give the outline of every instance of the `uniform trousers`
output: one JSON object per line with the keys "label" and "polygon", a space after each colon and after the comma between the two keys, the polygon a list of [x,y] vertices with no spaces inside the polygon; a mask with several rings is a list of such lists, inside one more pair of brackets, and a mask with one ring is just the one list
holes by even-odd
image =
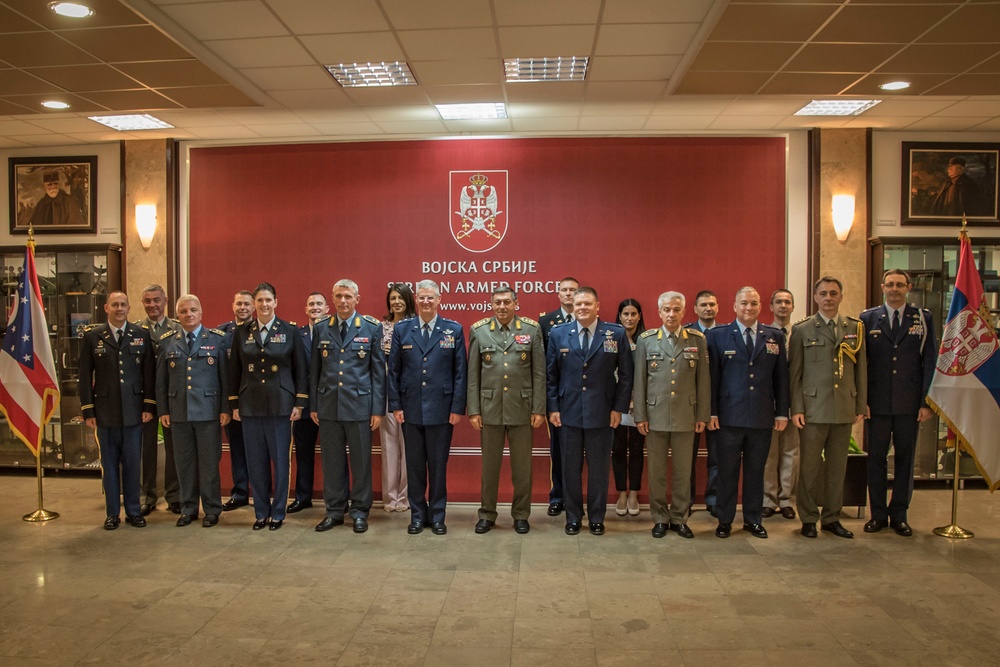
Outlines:
{"label": "uniform trousers", "polygon": [[242,425],[241,421],[232,420],[225,426],[229,445],[230,462],[233,484],[230,495],[231,499],[239,501],[247,500],[249,496],[249,477]]}
{"label": "uniform trousers", "polygon": [[563,469],[561,447],[561,429],[548,424],[550,439],[550,482],[549,503],[562,503],[564,499],[563,478]]}
{"label": "uniform trousers", "polygon": [[426,523],[444,523],[446,516],[447,494],[447,465],[453,430],[451,423],[428,425],[418,425],[404,420],[403,429],[406,445],[405,451],[408,486],[408,498],[411,514],[411,520]]}
{"label": "uniform trousers", "polygon": [[511,515],[514,520],[528,520],[530,513],[532,486],[532,429],[530,424],[512,425],[496,425],[484,424],[481,433],[482,464],[481,505],[478,514],[479,519],[484,519],[495,522],[498,516],[497,504],[499,481],[503,456],[505,436],[508,442],[513,492]]}
{"label": "uniform trousers", "polygon": [[254,506],[255,518],[259,520],[269,518],[273,521],[285,520],[286,502],[288,496],[291,436],[291,423],[287,415],[279,417],[243,417],[243,430],[246,449],[249,477]]}
{"label": "uniform trousers", "polygon": [[[368,518],[373,500],[371,458],[372,454],[370,420],[358,421],[320,420],[319,427],[321,450],[321,460],[324,482],[324,499],[327,518],[343,519],[348,510],[348,497],[350,501],[349,515],[353,519]],[[349,457],[349,472],[347,466]],[[348,482],[353,477],[353,483]]]}
{"label": "uniform trousers", "polygon": [[[651,515],[654,523],[686,524],[691,505],[691,472],[693,468],[693,455],[695,451],[695,431],[672,432],[651,430],[646,438],[646,446],[649,463],[648,473]],[[671,497],[668,510],[667,495],[667,476],[668,462],[672,458]]]}
{"label": "uniform trousers", "polygon": [[609,479],[611,450],[613,442],[613,430],[610,426],[594,428],[582,428],[563,425],[559,434],[562,459],[563,483],[563,494],[567,523],[583,521],[583,498],[582,477],[584,460],[587,466],[587,514],[589,523],[603,523],[607,508],[607,492]]}
{"label": "uniform trousers", "polygon": [[[717,502],[718,467],[716,438],[717,431],[711,431],[705,430],[704,435],[706,454],[706,482],[704,500],[706,506],[714,506]],[[696,490],[696,467],[698,447],[702,437],[696,434],[693,445],[692,466],[690,477],[690,487],[693,495]]]}
{"label": "uniform trousers", "polygon": [[612,466],[616,490],[620,492],[640,490],[644,463],[644,454],[643,450],[645,437],[634,426],[620,425],[614,429],[614,442],[612,450]]}
{"label": "uniform trousers", "polygon": [[405,444],[402,427],[396,420],[391,411],[387,410],[381,421],[380,432],[382,451],[382,495],[383,505],[389,509],[408,510],[406,465],[405,454]]}
{"label": "uniform trousers", "polygon": [[97,434],[103,474],[102,480],[105,496],[107,516],[119,516],[123,497],[126,516],[140,516],[140,460],[141,456],[143,424],[120,427],[97,427]]}
{"label": "uniform trousers", "polygon": [[[867,482],[871,507],[871,518],[884,521],[902,522],[907,520],[907,512],[912,497],[914,460],[919,424],[916,414],[900,415],[872,415],[865,425],[868,430]],[[894,451],[894,474],[891,501],[886,505],[888,466],[886,462],[891,444]]]}
{"label": "uniform trousers", "polygon": [[[819,520],[825,525],[838,521],[843,502],[844,483],[852,424],[828,424],[807,422],[800,434],[800,454],[801,458],[800,477],[797,493],[797,509],[802,523],[814,523]],[[822,504],[822,515],[818,508]]]}
{"label": "uniform trousers", "polygon": [[[158,498],[158,489],[157,480],[159,447],[158,442],[158,430],[159,422],[156,418],[142,425],[141,464],[141,482],[142,504],[156,505]],[[179,502],[180,492],[173,448],[172,433],[167,429],[163,429],[165,459],[164,460],[164,498],[167,503]]]}
{"label": "uniform trousers", "polygon": [[292,430],[294,437],[294,448],[296,464],[296,469],[294,493],[294,500],[303,502],[312,500],[315,471],[315,459],[317,439],[319,435],[319,427],[309,417],[308,411],[304,410],[302,418],[293,423]]}
{"label": "uniform trousers", "polygon": [[770,446],[772,428],[761,429],[723,426],[717,433],[718,484],[717,489],[717,516],[719,523],[734,523],[742,462],[742,511],[744,523],[760,524],[762,520],[764,468]]}
{"label": "uniform trousers", "polygon": [[204,514],[220,514],[222,510],[219,466],[221,459],[221,429],[218,420],[186,422],[171,421],[170,429],[173,435],[174,446],[173,451],[175,459],[180,489],[181,514],[198,517],[199,497]]}
{"label": "uniform trousers", "polygon": [[790,422],[784,430],[772,432],[769,451],[764,474],[764,506],[776,510],[780,508],[796,506],[795,496],[799,475],[799,429]]}

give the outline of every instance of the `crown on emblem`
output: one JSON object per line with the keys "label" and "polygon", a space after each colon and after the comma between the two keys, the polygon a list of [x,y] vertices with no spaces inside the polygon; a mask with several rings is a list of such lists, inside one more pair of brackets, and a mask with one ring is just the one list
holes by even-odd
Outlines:
{"label": "crown on emblem", "polygon": [[470,177],[470,182],[474,185],[480,186],[485,184],[489,180],[486,176],[480,173],[477,173]]}

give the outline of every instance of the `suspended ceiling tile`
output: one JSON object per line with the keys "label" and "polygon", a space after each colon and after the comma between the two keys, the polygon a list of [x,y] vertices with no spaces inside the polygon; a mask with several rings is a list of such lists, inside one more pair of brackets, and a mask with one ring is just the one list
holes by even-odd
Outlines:
{"label": "suspended ceiling tile", "polygon": [[1000,73],[1000,54],[999,54],[972,69],[969,73]]}
{"label": "suspended ceiling tile", "polygon": [[921,117],[935,114],[953,104],[954,100],[942,99],[918,99],[885,99],[879,104],[869,109],[861,115],[866,118],[891,117]]}
{"label": "suspended ceiling tile", "polygon": [[842,128],[846,122],[845,117],[827,117],[805,116],[796,116],[792,115],[786,117],[781,121],[775,124],[773,129],[778,130],[810,129],[815,128]]}
{"label": "suspended ceiling tile", "polygon": [[654,105],[654,102],[602,102],[586,101],[582,107],[581,112],[581,116],[612,116],[616,115],[627,116],[646,116],[650,114]]}
{"label": "suspended ceiling tile", "polygon": [[770,77],[770,73],[712,72],[688,72],[684,77],[674,93],[679,94],[754,94]]}
{"label": "suspended ceiling tile", "polygon": [[662,99],[655,104],[651,112],[652,115],[700,116],[698,115],[714,116],[720,114],[731,103],[731,99],[690,99],[670,97],[666,99]]}
{"label": "suspended ceiling tile", "polygon": [[759,5],[741,5],[731,4],[725,11],[709,36],[710,41],[795,41],[801,42],[809,39],[837,9],[837,5],[795,5],[791,4]]}
{"label": "suspended ceiling tile", "polygon": [[668,23],[664,24],[636,24],[606,25],[601,28],[594,52],[598,55],[683,55],[688,49],[698,29],[698,24],[693,23],[675,24]]}
{"label": "suspended ceiling tile", "polygon": [[1000,118],[993,118],[982,123],[974,128],[977,131],[1000,131]]}
{"label": "suspended ceiling tile", "polygon": [[800,46],[794,43],[723,42],[708,42],[701,49],[690,67],[693,71],[774,71],[781,68]]}
{"label": "suspended ceiling tile", "polygon": [[862,42],[909,43],[921,35],[953,10],[952,6],[911,4],[906,5],[870,6],[847,5],[826,25],[813,40],[820,42]]}
{"label": "suspended ceiling tile", "polygon": [[389,26],[378,6],[373,0],[338,0],[334,2],[327,0],[268,0],[268,5],[288,27],[294,33],[302,35],[322,33],[389,31]]}
{"label": "suspended ceiling tile", "polygon": [[41,30],[41,25],[26,18],[20,14],[7,7],[0,5],[0,34],[33,31]]}
{"label": "suspended ceiling tile", "polygon": [[[951,78],[951,75],[937,74],[915,74],[897,75],[877,73],[865,77],[846,90],[843,94],[885,97],[907,97],[924,94]],[[885,91],[879,88],[880,84],[889,83],[903,78],[912,85],[908,89],[897,91]]]}
{"label": "suspended ceiling tile", "polygon": [[963,74],[947,81],[932,90],[934,95],[1000,95],[1000,74]]}
{"label": "suspended ceiling tile", "polygon": [[750,116],[766,116],[778,113],[785,115],[792,115],[804,105],[801,98],[784,99],[773,97],[747,97],[734,100],[727,105],[718,115],[725,116],[735,115]]}
{"label": "suspended ceiling tile", "polygon": [[62,134],[40,134],[19,138],[25,142],[34,146],[63,146],[78,145],[84,142]]}
{"label": "suspended ceiling tile", "polygon": [[184,87],[160,89],[160,92],[186,108],[213,108],[259,106],[258,103],[233,86],[219,86]]}
{"label": "suspended ceiling tile", "polygon": [[268,96],[288,108],[297,110],[304,108],[324,107],[329,108],[354,106],[354,102],[338,87],[319,89],[308,89],[267,91]]}
{"label": "suspended ceiling tile", "polygon": [[579,23],[596,23],[600,9],[600,0],[505,0],[494,3],[498,26],[561,25]]}
{"label": "suspended ceiling tile", "polygon": [[501,56],[505,58],[524,58],[585,56],[590,55],[593,47],[596,27],[592,25],[572,25],[568,26],[518,27],[507,27],[499,29]]}
{"label": "suspended ceiling tile", "polygon": [[[924,44],[920,45],[910,45],[879,68],[879,71],[889,73],[905,73],[909,72],[958,74],[966,71],[995,56],[1000,50],[1000,44],[958,44],[945,47]],[[948,57],[943,59],[941,53],[943,48],[948,49]]]}
{"label": "suspended ceiling tile", "polygon": [[335,108],[314,108],[296,109],[295,115],[303,121],[314,125],[326,123],[334,124],[337,123],[353,123],[366,122],[370,120],[369,116],[364,110],[351,106],[353,107]]}
{"label": "suspended ceiling tile", "polygon": [[492,22],[489,0],[435,0],[431,9],[426,3],[409,0],[380,0],[394,28],[398,30],[407,30],[433,28],[461,28],[491,26]]}
{"label": "suspended ceiling tile", "polygon": [[475,120],[464,120],[444,121],[444,126],[449,132],[458,133],[485,134],[483,133],[505,133],[511,131],[511,125],[509,119],[479,119]]}
{"label": "suspended ceiling tile", "polygon": [[393,33],[386,32],[333,35],[332,34],[305,36],[300,39],[314,59],[325,65],[360,62],[375,62],[405,60],[404,54]]}
{"label": "suspended ceiling tile", "polygon": [[531,102],[552,103],[577,102],[583,100],[584,82],[520,82],[506,84],[507,98],[509,102]]}
{"label": "suspended ceiling tile", "polygon": [[650,116],[646,122],[642,129],[650,131],[667,132],[695,131],[708,129],[714,117],[705,115],[686,116],[684,115],[670,116]]}
{"label": "suspended ceiling tile", "polygon": [[48,131],[41,125],[37,123],[32,118],[32,122],[17,120],[0,121],[0,135],[6,135],[17,136],[35,134],[43,134]]}
{"label": "suspended ceiling tile", "polygon": [[334,87],[339,86],[330,74],[320,66],[315,66],[247,68],[240,71],[263,90],[320,89],[326,87]]}
{"label": "suspended ceiling tile", "polygon": [[579,117],[574,116],[570,117],[551,117],[529,118],[512,118],[511,123],[514,131],[521,132],[543,132],[547,133],[552,132],[572,132],[578,129],[579,121]]}
{"label": "suspended ceiling tile", "polygon": [[963,131],[972,129],[991,119],[991,116],[969,117],[938,117],[934,116],[916,120],[908,126],[908,129],[916,131]]}
{"label": "suspended ceiling tile", "polygon": [[806,44],[783,69],[788,72],[870,72],[898,52],[901,46],[892,44]]}
{"label": "suspended ceiling tile", "polygon": [[290,37],[273,37],[211,41],[204,44],[235,68],[277,66],[289,66],[313,64],[314,60],[296,39]]}
{"label": "suspended ceiling tile", "polygon": [[8,102],[25,108],[32,112],[47,114],[48,110],[41,106],[42,102],[51,99],[56,99],[71,104],[70,110],[74,112],[82,112],[103,111],[102,107],[77,95],[66,93],[57,94],[4,96],[4,99]]}
{"label": "suspended ceiling tile", "polygon": [[706,16],[714,0],[605,0],[604,11],[602,19],[605,24],[620,23],[657,23],[680,22],[701,22]]}
{"label": "suspended ceiling tile", "polygon": [[589,81],[641,81],[658,80],[665,81],[673,75],[681,60],[681,56],[602,56],[591,60],[587,77]]}
{"label": "suspended ceiling tile", "polygon": [[665,88],[665,81],[639,81],[637,82],[592,82],[587,85],[585,96],[585,101],[618,101],[627,100],[641,102],[652,102],[660,98]]}
{"label": "suspended ceiling tile", "polygon": [[371,120],[379,123],[397,120],[414,121],[426,121],[430,120],[441,121],[441,116],[434,107],[425,105],[421,106],[412,105],[414,106],[404,106],[393,108],[387,108],[371,107],[363,110]]}
{"label": "suspended ceiling tile", "polygon": [[440,60],[496,57],[497,53],[495,40],[492,29],[482,28],[472,28],[468,29],[440,30],[422,30],[402,31],[398,34],[408,59],[416,61],[421,60]]}
{"label": "suspended ceiling tile", "polygon": [[94,128],[94,122],[85,117],[59,118],[46,118],[43,116],[31,121],[32,124],[47,131],[66,134],[93,132]]}
{"label": "suspended ceiling tile", "polygon": [[151,88],[219,85],[228,83],[221,77],[198,60],[134,63],[117,64],[117,68]]}
{"label": "suspended ceiling tile", "polygon": [[560,117],[578,117],[582,107],[582,103],[570,102],[564,102],[562,103],[512,103],[507,105],[508,111],[511,117],[516,119],[531,118]]}
{"label": "suspended ceiling tile", "polygon": [[369,135],[380,135],[385,133],[375,122],[348,122],[346,123],[316,123],[312,124],[318,132],[325,136],[346,137]]}
{"label": "suspended ceiling tile", "polygon": [[262,2],[255,0],[239,0],[232,2],[204,2],[192,4],[162,6],[162,10],[198,39],[205,40],[275,36],[285,35],[289,32],[275,17]]}
{"label": "suspended ceiling tile", "polygon": [[188,128],[188,131],[202,139],[207,140],[222,140],[259,139],[260,136],[248,128],[243,126],[209,126],[207,127],[194,127]]}
{"label": "suspended ceiling tile", "polygon": [[856,82],[861,77],[855,73],[840,74],[830,73],[778,73],[760,89],[759,94],[836,95]]}
{"label": "suspended ceiling tile", "polygon": [[987,117],[1000,116],[1000,105],[996,101],[978,100],[968,100],[956,102],[934,115],[936,116]]}
{"label": "suspended ceiling tile", "polygon": [[771,116],[717,116],[711,123],[709,127],[713,130],[740,131],[751,131],[772,128],[783,120],[786,116],[776,115]]}
{"label": "suspended ceiling tile", "polygon": [[60,16],[48,8],[49,0],[8,0],[7,4],[13,6],[17,11],[50,30],[69,30],[87,27],[96,27],[130,25],[141,25],[146,22],[129,8],[117,0],[77,0],[95,10],[92,16],[82,19]]}
{"label": "suspended ceiling tile", "polygon": [[106,65],[85,65],[37,68],[28,69],[27,72],[52,83],[54,85],[73,92],[88,91],[133,89],[141,86],[139,82],[127,76],[116,69]]}
{"label": "suspended ceiling tile", "polygon": [[386,133],[391,134],[418,134],[429,133],[442,134],[447,132],[443,122],[439,120],[437,121],[382,121],[378,122],[379,127]]}
{"label": "suspended ceiling tile", "polygon": [[200,111],[180,109],[178,110],[165,110],[158,112],[157,117],[166,122],[172,124],[179,126],[201,126],[224,125],[233,124],[231,119],[216,111]]}
{"label": "suspended ceiling tile", "polygon": [[22,148],[31,146],[28,143],[4,136],[0,135],[0,148]]}
{"label": "suspended ceiling tile", "polygon": [[90,92],[81,95],[90,101],[115,111],[135,111],[149,109],[176,108],[178,104],[150,90],[126,90],[122,91]]}
{"label": "suspended ceiling tile", "polygon": [[87,30],[65,31],[62,36],[107,63],[129,62],[153,60],[181,60],[190,58],[191,54],[153,27],[141,26]]}
{"label": "suspended ceiling tile", "polygon": [[503,65],[495,58],[487,59],[431,61],[419,61],[409,63],[412,72],[417,80],[421,85],[440,85],[490,83],[501,83],[504,79]]}
{"label": "suspended ceiling tile", "polygon": [[580,117],[578,126],[581,131],[637,131],[642,129],[646,122],[646,116],[631,116],[627,117],[623,116],[595,116],[593,117]]}
{"label": "suspended ceiling tile", "polygon": [[93,63],[97,60],[72,44],[68,43],[52,33],[40,32],[36,33],[24,33],[5,35],[0,40],[0,58],[18,67],[29,67]]}
{"label": "suspended ceiling tile", "polygon": [[266,137],[311,137],[320,136],[320,132],[310,125],[305,123],[296,123],[294,124],[265,124],[261,125],[255,124],[248,124],[247,127],[261,136]]}
{"label": "suspended ceiling tile", "polygon": [[61,88],[53,83],[41,80],[21,70],[13,69],[2,69],[0,73],[0,90],[4,95],[17,94],[38,94],[61,92]]}
{"label": "suspended ceiling tile", "polygon": [[294,112],[286,110],[276,109],[259,109],[255,110],[245,109],[234,109],[225,111],[222,115],[234,122],[246,125],[253,124],[290,124],[298,122],[301,120]]}
{"label": "suspended ceiling tile", "polygon": [[1000,41],[1000,32],[998,28],[1000,24],[1000,5],[995,2],[978,4],[970,4],[962,7],[940,24],[921,37],[919,41],[923,43],[949,43],[960,44],[976,42],[993,43]]}
{"label": "suspended ceiling tile", "polygon": [[429,86],[424,86],[424,91],[432,104],[484,103],[504,102],[503,89],[499,84],[482,84],[480,85]]}
{"label": "suspended ceiling tile", "polygon": [[[345,94],[357,104],[361,106],[395,106],[428,105],[428,100],[421,86],[404,86],[400,87],[373,87],[344,89]],[[434,112],[433,107],[428,107],[429,111]]]}

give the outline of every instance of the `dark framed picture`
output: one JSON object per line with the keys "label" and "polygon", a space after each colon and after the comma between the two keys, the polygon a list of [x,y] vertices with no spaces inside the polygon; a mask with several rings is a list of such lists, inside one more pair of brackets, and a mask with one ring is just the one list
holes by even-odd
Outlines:
{"label": "dark framed picture", "polygon": [[85,233],[96,234],[97,208],[97,156],[76,156],[72,157],[9,157],[10,234],[27,234],[30,224],[35,234],[58,233]]}
{"label": "dark framed picture", "polygon": [[970,225],[998,225],[998,159],[1000,144],[966,143],[928,143],[902,142],[902,206],[901,225],[943,225],[959,223],[964,215]]}

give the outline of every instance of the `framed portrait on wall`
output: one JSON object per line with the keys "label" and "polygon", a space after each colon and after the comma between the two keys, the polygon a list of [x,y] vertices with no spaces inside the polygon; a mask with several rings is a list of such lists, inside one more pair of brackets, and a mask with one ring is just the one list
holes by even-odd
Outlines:
{"label": "framed portrait on wall", "polygon": [[58,233],[83,233],[96,234],[97,210],[97,156],[76,156],[72,157],[9,157],[9,217],[11,234],[27,234],[30,224],[35,234]]}
{"label": "framed portrait on wall", "polygon": [[946,225],[961,222],[964,214],[969,224],[998,225],[998,159],[1000,144],[964,143],[928,143],[902,142],[902,209],[901,222],[905,225]]}

